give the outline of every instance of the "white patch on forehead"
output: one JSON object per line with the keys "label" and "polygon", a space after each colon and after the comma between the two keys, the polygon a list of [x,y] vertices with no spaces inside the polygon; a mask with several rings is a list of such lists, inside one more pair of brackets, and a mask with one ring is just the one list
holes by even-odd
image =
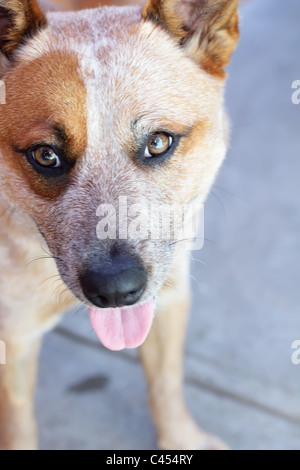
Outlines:
{"label": "white patch on forehead", "polygon": [[[84,82],[87,93],[87,99],[86,108],[87,116],[88,148],[91,153],[95,151],[107,124],[103,122],[104,111],[105,101],[105,89],[109,80],[108,74],[109,70],[104,66],[106,50],[110,54],[118,49],[118,54],[122,54],[122,43],[126,45],[129,34],[129,29],[134,25],[138,25],[141,20],[141,7],[103,7],[96,9],[90,9],[77,12],[50,14],[49,19],[52,34],[57,35],[59,40],[54,47],[60,49],[75,52],[78,58],[80,75]],[[104,61],[99,61],[99,55],[104,56]]]}
{"label": "white patch on forehead", "polygon": [[139,7],[105,7],[95,10],[88,10],[72,15],[72,30],[75,26],[80,32],[80,42],[75,35],[73,38],[68,35],[68,42],[69,50],[75,51],[79,61],[79,72],[84,82],[87,94],[86,112],[87,116],[88,148],[88,153],[95,157],[95,152],[99,151],[99,142],[105,142],[105,134],[110,124],[103,116],[108,116],[113,117],[113,111],[109,112],[111,106],[112,96],[105,96],[110,80],[114,76],[117,71],[113,68],[105,66],[109,56],[117,52],[122,55],[122,44],[127,44],[129,37],[129,29],[134,25],[138,25],[141,20],[141,11]]}

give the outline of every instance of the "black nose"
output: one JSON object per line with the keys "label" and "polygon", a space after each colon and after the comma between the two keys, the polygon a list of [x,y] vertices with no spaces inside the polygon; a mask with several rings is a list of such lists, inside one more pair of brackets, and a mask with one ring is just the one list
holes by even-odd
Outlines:
{"label": "black nose", "polygon": [[80,275],[80,281],[83,292],[87,299],[96,306],[100,308],[112,308],[133,305],[140,299],[146,288],[147,280],[147,272],[139,261],[131,257],[119,257],[102,266],[93,266]]}

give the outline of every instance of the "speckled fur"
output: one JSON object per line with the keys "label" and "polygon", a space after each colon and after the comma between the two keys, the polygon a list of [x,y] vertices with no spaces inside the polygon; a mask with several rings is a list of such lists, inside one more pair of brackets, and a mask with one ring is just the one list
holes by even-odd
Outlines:
{"label": "speckled fur", "polygon": [[[6,81],[7,104],[0,109],[0,214],[1,218],[0,241],[0,339],[6,341],[9,353],[7,366],[0,368],[0,433],[3,449],[35,448],[36,443],[31,401],[34,388],[34,366],[41,336],[55,324],[64,310],[79,301],[89,305],[81,290],[78,278],[80,270],[91,260],[100,259],[104,264],[115,242],[107,241],[100,243],[96,236],[97,208],[102,202],[117,205],[120,196],[127,196],[129,203],[195,205],[203,203],[225,156],[228,132],[227,120],[223,108],[223,94],[224,80],[221,73],[210,73],[199,66],[191,52],[191,47],[179,47],[177,36],[148,18],[146,9],[141,21],[141,7],[108,7],[78,12],[53,12],[47,14],[47,25],[15,50],[13,66],[3,56],[0,62],[0,77]],[[139,303],[157,296],[157,313],[152,332],[140,351],[149,383],[151,406],[161,447],[179,449],[224,448],[220,442],[207,436],[198,429],[186,410],[182,396],[182,354],[188,301],[188,257],[182,243],[175,245],[159,240],[128,240],[124,247],[142,258],[149,275],[148,287]],[[71,147],[77,156],[76,168],[70,186],[44,184],[20,154],[16,154],[15,146],[23,148],[33,142],[38,134],[47,133],[46,123],[61,122],[67,130]],[[185,134],[171,161],[161,168],[141,167],[132,156],[143,136],[158,129],[167,129]],[[53,289],[52,278],[61,280]],[[25,368],[20,377],[20,362]],[[0,6],[11,3],[1,0]]]}

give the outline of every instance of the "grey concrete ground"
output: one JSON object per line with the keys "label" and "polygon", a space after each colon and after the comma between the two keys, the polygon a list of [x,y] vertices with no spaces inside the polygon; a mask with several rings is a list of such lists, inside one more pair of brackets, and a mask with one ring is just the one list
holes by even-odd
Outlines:
{"label": "grey concrete ground", "polygon": [[[242,8],[242,41],[231,65],[227,99],[233,127],[232,142],[227,160],[206,206],[205,236],[207,240],[202,251],[194,253],[192,280],[194,300],[187,343],[186,376],[186,391],[191,410],[204,428],[219,435],[234,449],[300,449],[300,366],[292,365],[292,342],[300,338],[300,108],[291,102],[291,83],[300,78],[300,0],[249,0]],[[37,397],[37,406],[42,449],[155,449],[155,437],[151,420],[147,411],[143,375],[135,353],[111,353],[101,348],[92,331],[85,312],[70,313],[60,327],[46,338],[42,354]]]}

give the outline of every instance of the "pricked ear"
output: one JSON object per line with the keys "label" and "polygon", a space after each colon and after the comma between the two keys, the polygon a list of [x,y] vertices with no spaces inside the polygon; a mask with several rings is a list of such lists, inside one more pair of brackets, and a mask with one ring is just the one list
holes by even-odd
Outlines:
{"label": "pricked ear", "polygon": [[38,31],[47,26],[47,21],[45,16],[38,4],[37,0],[0,0],[0,52],[5,55],[8,59],[12,59],[19,46],[25,43],[27,39],[34,36]]}
{"label": "pricked ear", "polygon": [[161,26],[165,29],[177,40],[179,45],[185,48],[189,56],[208,72],[224,79],[225,75],[224,67],[228,65],[231,55],[235,49],[239,38],[238,17],[238,0],[149,0],[144,9],[142,15],[145,20],[149,20]]}

